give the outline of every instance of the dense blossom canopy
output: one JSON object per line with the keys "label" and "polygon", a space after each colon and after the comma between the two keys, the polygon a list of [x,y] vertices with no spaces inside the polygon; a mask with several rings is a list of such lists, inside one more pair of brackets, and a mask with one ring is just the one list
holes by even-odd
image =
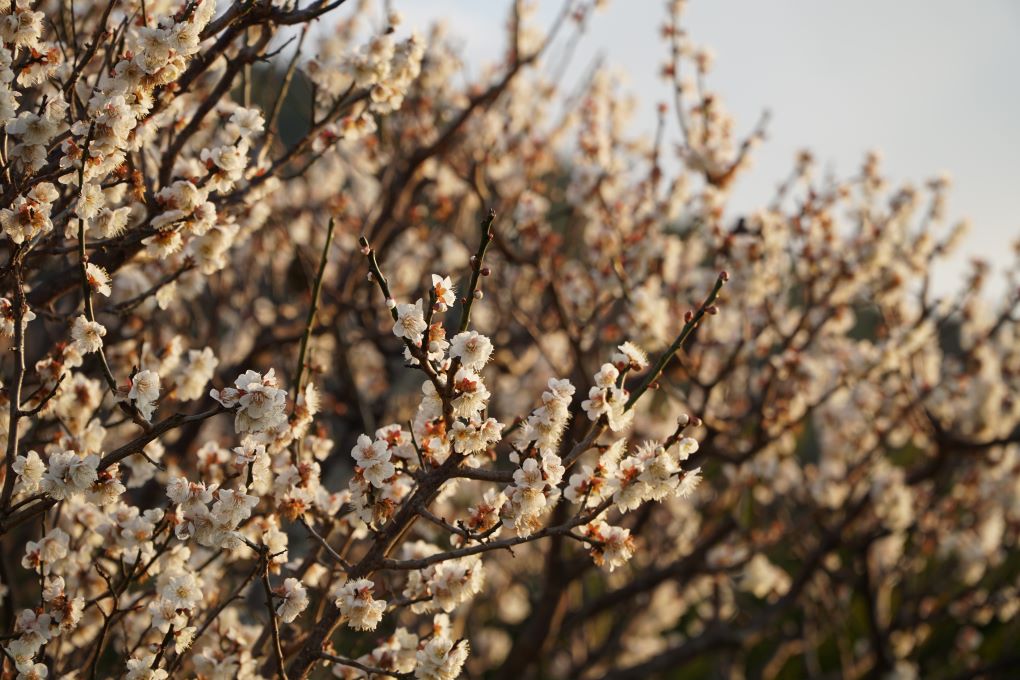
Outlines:
{"label": "dense blossom canopy", "polygon": [[661,105],[654,139],[636,135],[629,102],[610,70],[598,67],[579,83],[559,82],[598,1],[569,0],[550,27],[539,26],[529,1],[511,2],[505,56],[494,66],[465,65],[441,27],[419,36],[373,2],[269,0],[11,0],[0,5],[0,330],[4,345],[0,438],[5,454],[0,512],[3,677],[152,678],[459,677],[646,678],[688,667],[694,677],[965,677],[1006,672],[1020,632],[1020,337],[1016,269],[998,300],[983,294],[986,272],[980,263],[952,296],[932,294],[933,266],[957,244],[963,228],[946,223],[947,179],[897,187],[885,179],[876,153],[848,180],[817,176],[805,151],[766,207],[740,216],[726,208],[730,189],[748,168],[767,121],[743,134],[708,83],[712,57],[681,28],[683,1],[669,2],[661,34],[676,101]]}

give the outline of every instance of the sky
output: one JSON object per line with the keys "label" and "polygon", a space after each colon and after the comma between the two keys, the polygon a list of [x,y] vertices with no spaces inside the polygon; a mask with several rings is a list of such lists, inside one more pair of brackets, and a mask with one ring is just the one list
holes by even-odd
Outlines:
{"label": "sky", "polygon": [[[731,205],[739,211],[764,206],[779,180],[788,174],[796,150],[810,148],[821,168],[845,177],[856,171],[866,151],[880,149],[886,174],[896,182],[909,181],[918,187],[928,178],[947,171],[954,181],[948,209],[951,220],[968,217],[973,224],[958,259],[937,271],[937,290],[953,291],[971,256],[987,259],[999,273],[1012,264],[1011,245],[1020,235],[1020,3],[1013,0],[855,0],[849,3],[812,0],[690,0],[684,23],[695,44],[712,48],[717,58],[708,83],[721,96],[743,132],[752,128],[765,108],[771,111],[767,142],[755,152],[755,166],[740,178]],[[656,102],[670,100],[669,88],[657,75],[668,52],[657,31],[665,16],[665,3],[659,0],[610,0],[607,8],[592,16],[566,81],[578,80],[597,57],[628,74],[627,87],[642,101],[634,123],[654,130]],[[501,56],[509,0],[396,0],[409,25],[423,29],[441,18],[460,41],[473,73]],[[539,0],[539,15],[548,26],[560,7],[560,0]]]}

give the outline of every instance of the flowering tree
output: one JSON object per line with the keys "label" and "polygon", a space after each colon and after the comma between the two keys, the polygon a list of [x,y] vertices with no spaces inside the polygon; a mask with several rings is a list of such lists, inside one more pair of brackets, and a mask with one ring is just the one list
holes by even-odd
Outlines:
{"label": "flowering tree", "polygon": [[[1020,338],[1015,277],[998,301],[985,299],[981,265],[956,295],[940,300],[931,293],[932,268],[961,234],[945,224],[946,179],[893,189],[873,154],[850,179],[816,178],[804,152],[767,207],[737,219],[726,212],[728,191],[746,168],[765,121],[743,138],[707,83],[711,54],[693,45],[680,26],[683,2],[671,2],[663,30],[675,96],[651,142],[630,135],[627,103],[609,72],[595,71],[569,96],[558,81],[596,2],[570,1],[545,31],[523,1],[512,6],[505,59],[464,84],[461,60],[440,28],[421,38],[369,3],[183,0],[12,1],[0,7],[0,280],[4,338],[0,520],[4,678],[458,677],[647,678],[688,667],[692,676],[991,677],[1015,664],[1020,576]],[[667,121],[679,122],[678,175],[666,175]]]}

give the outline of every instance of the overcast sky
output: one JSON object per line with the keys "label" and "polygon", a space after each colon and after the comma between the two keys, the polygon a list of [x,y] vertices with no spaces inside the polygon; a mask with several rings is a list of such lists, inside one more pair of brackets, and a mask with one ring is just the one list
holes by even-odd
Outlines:
{"label": "overcast sky", "polygon": [[[918,183],[944,170],[954,179],[949,215],[972,218],[973,228],[962,252],[967,256],[981,256],[1001,268],[1011,263],[1010,246],[1020,235],[1020,3],[1013,0],[859,0],[839,2],[808,0],[690,0],[685,23],[695,43],[713,48],[717,57],[710,83],[722,96],[743,131],[753,126],[764,107],[772,111],[768,142],[756,152],[754,168],[741,178],[732,203],[738,210],[763,206],[778,180],[789,172],[795,150],[810,147],[823,167],[844,176],[854,172],[867,149],[881,150],[889,177]],[[634,124],[654,128],[654,103],[669,99],[669,90],[656,74],[667,52],[657,33],[665,15],[664,2],[653,0],[610,0],[608,8],[592,17],[572,73],[577,78],[598,55],[629,75],[629,86],[643,102]],[[464,55],[476,64],[499,58],[509,3],[499,0],[397,1],[409,24],[424,28],[435,19],[444,19],[464,44]],[[959,264],[943,270],[939,288],[950,291],[963,268]],[[540,12],[548,24],[559,8],[559,0],[540,0]]]}

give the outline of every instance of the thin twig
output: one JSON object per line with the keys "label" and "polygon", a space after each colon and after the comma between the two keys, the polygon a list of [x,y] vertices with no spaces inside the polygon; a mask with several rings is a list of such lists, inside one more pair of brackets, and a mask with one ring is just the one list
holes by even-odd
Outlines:
{"label": "thin twig", "polygon": [[274,654],[276,659],[278,677],[288,680],[286,670],[283,651],[280,636],[278,616],[273,605],[273,595],[269,575],[269,560],[268,547],[264,546],[261,548],[262,554],[261,561],[263,586],[266,599],[266,605],[270,618]]}
{"label": "thin twig", "polygon": [[295,388],[295,404],[301,391],[304,372],[307,349],[309,341],[315,322],[325,270],[328,260],[329,251],[332,244],[335,224],[335,218],[331,217],[328,223],[325,242],[321,253],[318,271],[313,285],[309,310],[306,321],[304,333],[301,339],[296,371]]}
{"label": "thin twig", "polygon": [[414,673],[397,673],[366,665],[354,660],[325,652],[320,652],[320,658],[328,661],[360,670],[373,675],[381,675],[401,679],[414,677]]}
{"label": "thin twig", "polygon": [[730,278],[726,272],[722,272],[718,277],[712,290],[703,302],[687,321],[674,341],[666,351],[661,355],[652,369],[632,393],[625,406],[625,410],[631,409],[636,402],[659,377],[669,362],[680,349],[705,315],[710,312],[724,284]]}
{"label": "thin twig", "polygon": [[496,215],[494,210],[490,209],[486,217],[481,223],[481,240],[477,251],[471,260],[471,277],[467,288],[462,299],[462,309],[457,332],[463,332],[467,330],[469,324],[472,305],[475,299],[475,294],[483,267],[483,260],[486,252],[494,236],[492,225]]}

